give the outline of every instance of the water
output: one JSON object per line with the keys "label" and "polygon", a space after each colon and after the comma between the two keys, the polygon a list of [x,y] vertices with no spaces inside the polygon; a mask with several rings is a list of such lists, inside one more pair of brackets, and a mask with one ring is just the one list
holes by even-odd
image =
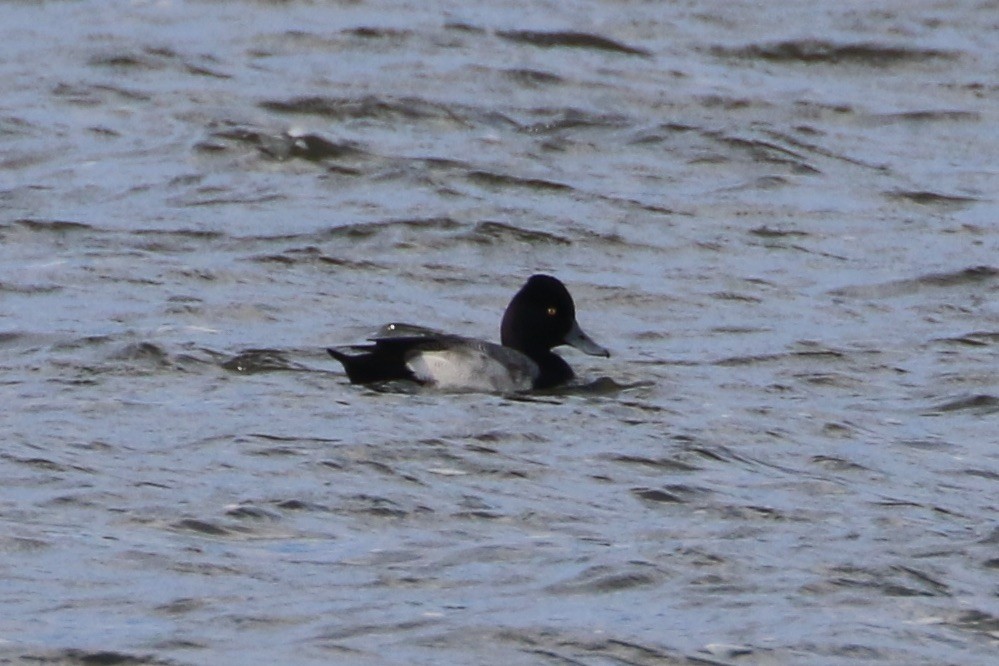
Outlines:
{"label": "water", "polygon": [[[996,520],[999,315],[996,4],[992,2],[707,3],[511,2],[476,7],[461,3],[3,3],[0,51],[0,356],[4,413],[0,423],[0,652],[7,663],[451,663],[992,664],[999,637],[999,524]],[[349,385],[323,347],[357,341],[386,321],[405,320],[496,340],[504,305],[528,274],[553,272],[570,285],[583,328],[615,354],[608,360],[563,352],[589,387],[530,397],[381,393]]]}

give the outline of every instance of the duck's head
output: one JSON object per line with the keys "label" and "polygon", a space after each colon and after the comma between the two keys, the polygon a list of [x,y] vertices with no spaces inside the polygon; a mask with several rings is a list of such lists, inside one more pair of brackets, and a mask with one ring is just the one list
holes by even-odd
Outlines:
{"label": "duck's head", "polygon": [[565,285],[555,277],[537,273],[531,277],[512,299],[503,316],[501,327],[501,340],[503,345],[523,352],[529,356],[547,352],[560,345],[570,345],[589,355],[609,357],[609,352],[584,333],[576,321],[574,302]]}

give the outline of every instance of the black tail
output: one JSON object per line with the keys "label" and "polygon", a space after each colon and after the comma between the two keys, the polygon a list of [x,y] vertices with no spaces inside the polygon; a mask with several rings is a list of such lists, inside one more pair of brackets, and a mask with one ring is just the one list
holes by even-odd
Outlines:
{"label": "black tail", "polygon": [[335,348],[328,348],[327,353],[342,364],[350,381],[356,384],[363,384],[375,382],[405,379],[414,379],[413,374],[406,365],[402,350],[382,345],[368,345],[344,348],[356,353],[348,353]]}

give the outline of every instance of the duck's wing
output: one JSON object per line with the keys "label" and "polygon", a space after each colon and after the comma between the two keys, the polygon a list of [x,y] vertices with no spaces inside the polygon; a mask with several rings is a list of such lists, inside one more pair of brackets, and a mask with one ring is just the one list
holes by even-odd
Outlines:
{"label": "duck's wing", "polygon": [[368,338],[371,344],[357,344],[328,348],[327,352],[342,364],[351,382],[361,384],[399,380],[410,380],[427,383],[427,379],[418,377],[408,365],[408,359],[426,344],[436,349],[448,344],[460,344],[465,339],[438,330],[412,324],[391,323],[383,326]]}
{"label": "duck's wing", "polygon": [[328,349],[328,353],[342,364],[351,382],[360,384],[397,380],[411,380],[444,390],[461,391],[515,392],[532,389],[540,373],[537,364],[519,351],[486,341],[446,333],[436,329],[406,323],[389,323],[369,337],[370,344],[342,346]]}

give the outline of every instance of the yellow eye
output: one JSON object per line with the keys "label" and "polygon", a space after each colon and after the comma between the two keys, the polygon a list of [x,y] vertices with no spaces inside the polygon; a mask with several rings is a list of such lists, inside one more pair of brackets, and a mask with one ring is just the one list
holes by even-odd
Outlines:
{"label": "yellow eye", "polygon": [[554,306],[549,306],[547,309],[547,315],[550,316],[555,316],[558,312],[556,307]]}

